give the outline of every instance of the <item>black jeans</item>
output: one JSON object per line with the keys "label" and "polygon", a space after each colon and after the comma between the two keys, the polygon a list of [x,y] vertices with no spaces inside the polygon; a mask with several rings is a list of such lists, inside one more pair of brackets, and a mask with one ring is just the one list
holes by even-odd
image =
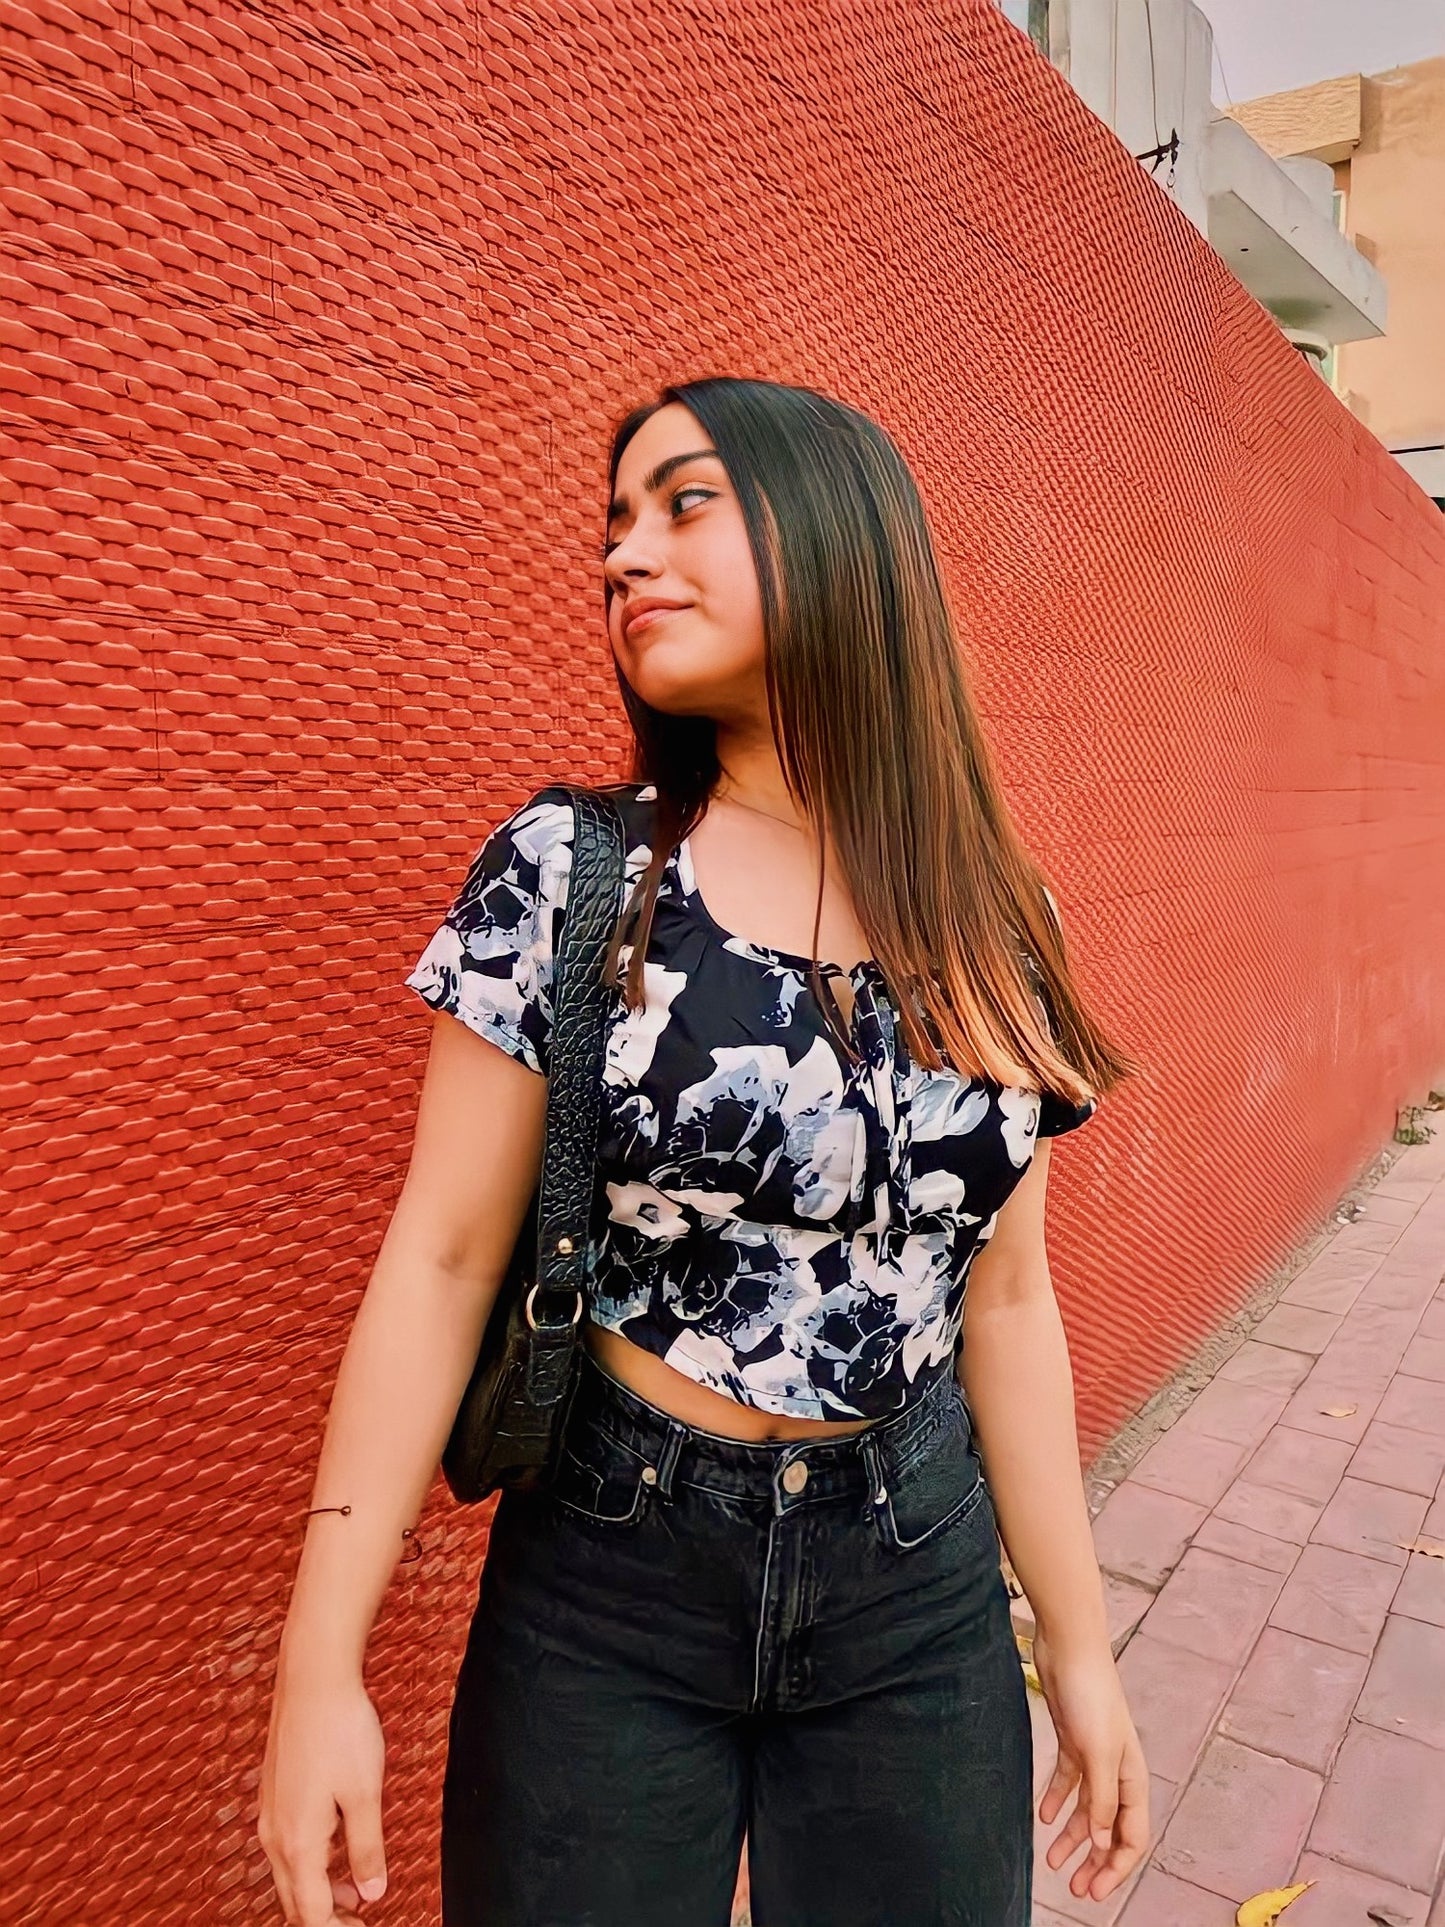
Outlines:
{"label": "black jeans", "polygon": [[584,1351],[554,1484],[543,1494],[500,1498],[452,1714],[443,1806],[443,1883],[445,1927],[726,1927],[745,1830],[755,1927],[1028,1927],[1033,1864],[1031,1720],[999,1562],[995,1517],[962,1391],[951,1374],[908,1411],[845,1438],[748,1444],[691,1428],[623,1388]]}

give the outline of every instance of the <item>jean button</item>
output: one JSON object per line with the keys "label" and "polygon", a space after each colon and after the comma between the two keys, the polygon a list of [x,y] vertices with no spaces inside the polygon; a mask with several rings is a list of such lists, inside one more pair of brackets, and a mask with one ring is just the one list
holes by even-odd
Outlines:
{"label": "jean button", "polygon": [[782,1477],[783,1488],[790,1494],[795,1495],[802,1492],[808,1480],[808,1468],[805,1462],[798,1460],[789,1464],[784,1471]]}
{"label": "jean button", "polygon": [[650,1485],[656,1484],[659,1476],[657,1468],[651,1465],[647,1465],[642,1470],[640,1476],[643,1483]]}

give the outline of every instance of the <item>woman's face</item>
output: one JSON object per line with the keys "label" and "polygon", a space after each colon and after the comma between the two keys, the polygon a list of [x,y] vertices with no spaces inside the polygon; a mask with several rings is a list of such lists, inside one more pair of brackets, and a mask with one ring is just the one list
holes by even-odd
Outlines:
{"label": "woman's face", "polygon": [[[719,456],[707,454],[711,438],[693,414],[679,403],[669,403],[648,418],[626,447],[619,462],[604,568],[612,593],[608,614],[609,636],[616,660],[628,683],[647,704],[664,713],[736,722],[767,716],[762,614],[756,571],[740,505]],[[649,599],[684,605],[628,626],[627,618]]]}

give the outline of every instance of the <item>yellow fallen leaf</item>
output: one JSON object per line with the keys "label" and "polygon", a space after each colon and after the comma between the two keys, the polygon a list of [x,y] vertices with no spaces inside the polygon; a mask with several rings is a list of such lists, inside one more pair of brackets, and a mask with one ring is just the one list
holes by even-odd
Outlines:
{"label": "yellow fallen leaf", "polygon": [[1237,1927],[1271,1927],[1281,1913],[1312,1885],[1314,1881],[1307,1881],[1294,1886],[1261,1892],[1241,1903],[1236,1914]]}
{"label": "yellow fallen leaf", "polygon": [[1033,1634],[1029,1632],[1014,1632],[1013,1642],[1019,1651],[1019,1664],[1023,1669],[1023,1682],[1030,1692],[1042,1692],[1043,1689],[1033,1664]]}
{"label": "yellow fallen leaf", "polygon": [[1358,1410],[1357,1405],[1336,1406],[1327,1408],[1319,1408],[1321,1414],[1335,1418],[1343,1418],[1354,1414]]}
{"label": "yellow fallen leaf", "polygon": [[1445,1558],[1445,1543],[1421,1538],[1417,1538],[1409,1542],[1392,1542],[1409,1552],[1415,1552],[1427,1557]]}

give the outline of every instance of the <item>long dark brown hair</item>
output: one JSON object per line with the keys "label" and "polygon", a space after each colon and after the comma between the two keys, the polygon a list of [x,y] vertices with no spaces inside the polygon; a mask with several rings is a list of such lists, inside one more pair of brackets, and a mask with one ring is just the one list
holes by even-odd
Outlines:
{"label": "long dark brown hair", "polygon": [[[770,718],[785,782],[802,816],[832,837],[860,924],[887,979],[914,1062],[1005,1083],[1050,1089],[1074,1104],[1101,1094],[1141,1067],[1110,1043],[1084,1007],[1072,978],[1055,898],[1010,818],[965,674],[921,498],[906,462],[889,436],[868,415],[810,389],[760,380],[714,377],[663,388],[616,427],[607,477],[610,504],[622,453],[643,422],[668,403],[682,403],[707,430],[741,503],[759,581]],[[661,874],[671,854],[701,817],[721,773],[712,720],[661,713],[640,699],[613,658],[634,737],[632,779],[657,785],[652,855],[612,940],[607,969],[632,1009],[644,1002],[642,971]],[[825,1009],[836,1009],[816,968],[818,920],[815,916],[813,987]]]}

